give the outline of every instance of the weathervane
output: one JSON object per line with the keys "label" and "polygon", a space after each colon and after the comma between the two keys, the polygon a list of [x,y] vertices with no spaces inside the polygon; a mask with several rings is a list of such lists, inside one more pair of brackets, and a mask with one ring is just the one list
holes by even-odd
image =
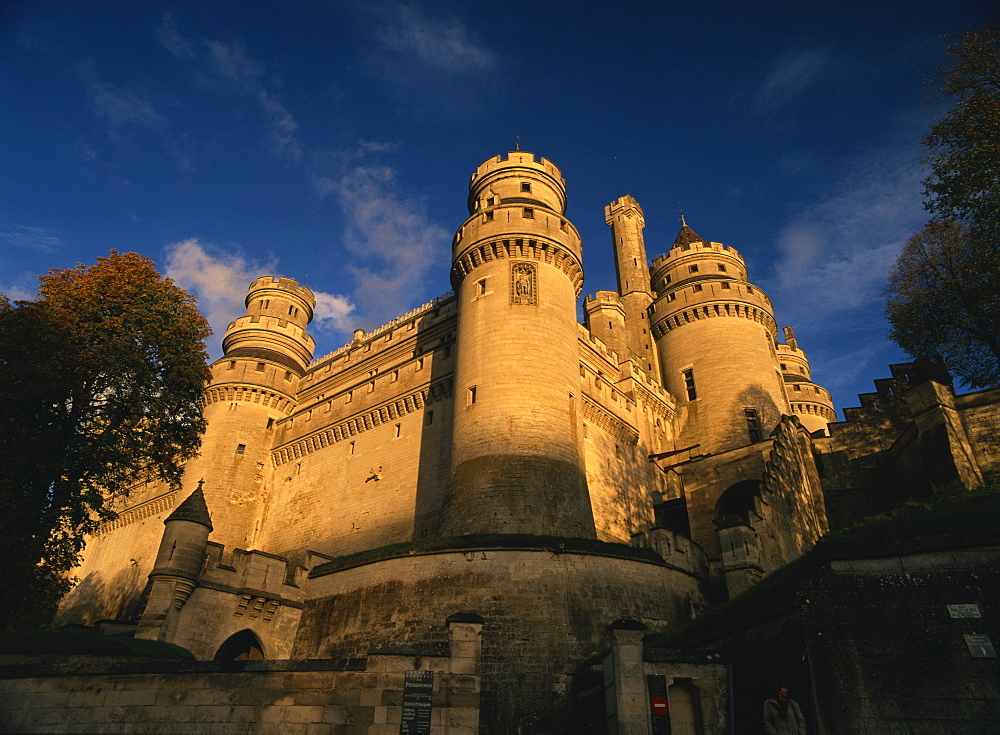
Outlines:
{"label": "weathervane", "polygon": [[682,224],[683,228],[687,226],[684,214],[684,210],[679,208],[678,212],[680,216],[680,220]]}
{"label": "weathervane", "polygon": [[516,136],[515,151],[520,151],[520,136]]}

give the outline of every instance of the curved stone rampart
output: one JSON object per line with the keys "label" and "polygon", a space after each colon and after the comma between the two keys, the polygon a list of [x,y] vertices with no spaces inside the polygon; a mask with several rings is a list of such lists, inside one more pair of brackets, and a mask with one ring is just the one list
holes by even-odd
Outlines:
{"label": "curved stone rampart", "polygon": [[403,555],[312,577],[293,654],[297,658],[325,658],[361,655],[422,642],[446,640],[447,630],[441,622],[452,613],[473,612],[483,616],[481,668],[484,707],[482,717],[483,733],[534,732],[562,732],[572,705],[570,693],[572,675],[586,659],[602,652],[606,645],[605,635],[609,624],[624,617],[639,620],[654,630],[673,630],[684,624],[703,601],[703,582],[688,569],[656,562],[583,551],[558,552],[548,549],[471,547],[460,550]]}

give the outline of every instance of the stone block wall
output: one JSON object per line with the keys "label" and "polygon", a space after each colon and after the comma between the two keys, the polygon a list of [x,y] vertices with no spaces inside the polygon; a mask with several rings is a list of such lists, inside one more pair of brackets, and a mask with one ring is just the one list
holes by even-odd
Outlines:
{"label": "stone block wall", "polygon": [[[673,629],[689,619],[704,601],[703,581],[685,568],[597,554],[530,549],[471,548],[463,551],[407,555],[312,577],[310,581],[310,600],[306,601],[293,656],[300,658],[355,656],[385,646],[441,643],[446,635],[439,622],[445,616],[464,611],[483,617],[481,672],[484,692],[483,735],[497,735],[511,732],[562,733],[570,713],[572,676],[584,660],[601,652],[608,624],[625,617],[642,621],[654,630]],[[694,553],[682,555],[693,566]]]}
{"label": "stone block wall", "polygon": [[429,656],[373,655],[366,658],[335,661],[200,663],[169,663],[113,661],[51,665],[37,663],[31,666],[0,663],[0,733],[73,733],[118,732],[197,735],[320,735],[398,735],[403,714],[404,680],[407,671],[433,671],[431,735],[476,735],[479,721],[479,678],[476,674],[479,650],[479,624],[452,622],[449,655]]}

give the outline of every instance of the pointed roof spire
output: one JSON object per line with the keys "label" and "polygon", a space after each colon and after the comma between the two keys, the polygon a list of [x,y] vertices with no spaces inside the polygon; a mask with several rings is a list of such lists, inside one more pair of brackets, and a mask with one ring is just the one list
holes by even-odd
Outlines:
{"label": "pointed roof spire", "polygon": [[200,479],[196,489],[164,520],[165,524],[172,521],[181,520],[197,523],[208,527],[210,531],[214,530],[202,488],[204,480]]}
{"label": "pointed roof spire", "polygon": [[698,242],[708,242],[687,225],[683,213],[681,213],[681,219],[682,225],[672,247],[679,247]]}

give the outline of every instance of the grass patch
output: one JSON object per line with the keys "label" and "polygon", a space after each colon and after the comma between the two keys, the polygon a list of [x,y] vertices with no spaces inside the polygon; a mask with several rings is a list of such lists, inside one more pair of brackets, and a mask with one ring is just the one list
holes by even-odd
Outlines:
{"label": "grass patch", "polygon": [[458,551],[501,549],[546,550],[555,553],[583,553],[632,559],[663,564],[663,560],[653,550],[632,547],[624,544],[602,542],[593,539],[571,538],[522,534],[476,534],[463,536],[426,538],[411,542],[393,544],[339,557],[319,565],[312,570],[310,578],[377,561],[403,556]]}
{"label": "grass patch", "polygon": [[142,639],[77,631],[0,631],[0,655],[50,655],[142,658],[164,660],[195,660],[190,651],[174,644]]}

